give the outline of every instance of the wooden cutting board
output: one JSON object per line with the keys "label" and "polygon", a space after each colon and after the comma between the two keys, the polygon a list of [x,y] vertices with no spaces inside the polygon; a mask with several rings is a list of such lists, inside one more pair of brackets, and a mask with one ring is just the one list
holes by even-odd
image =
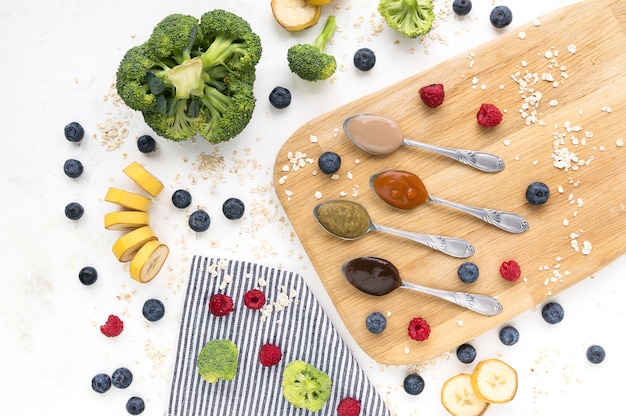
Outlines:
{"label": "wooden cutting board", "polygon": [[[375,93],[338,108],[304,124],[284,143],[275,160],[274,179],[279,199],[347,328],[366,353],[383,364],[407,364],[438,355],[506,322],[600,270],[626,251],[626,148],[618,144],[626,138],[625,124],[626,62],[626,2],[589,0],[557,11],[500,38]],[[370,233],[356,241],[343,241],[328,234],[313,220],[312,209],[320,202],[337,198],[356,200],[365,206],[375,223],[409,231],[460,237],[472,242],[477,252],[469,259],[478,265],[481,277],[473,284],[461,283],[456,270],[464,260],[453,258],[412,242],[380,232]],[[342,130],[343,119],[357,113],[381,114],[399,123],[406,137],[438,145],[494,152],[507,163],[503,172],[492,174],[480,172],[444,157],[405,146],[387,157],[371,156],[350,143]],[[383,257],[397,266],[404,280],[441,289],[482,293],[498,297],[505,310],[498,316],[486,317],[430,296],[402,289],[381,298],[360,293],[343,279],[340,266],[348,259],[364,255]],[[404,169],[419,175],[433,196],[469,205],[515,212],[525,217],[531,228],[523,234],[509,234],[459,211],[429,202],[407,212],[386,206],[368,187],[369,175],[384,169]],[[495,103],[504,113],[503,123],[489,130],[478,126],[475,116],[480,104]],[[418,88],[433,83],[443,83],[446,94],[445,102],[437,109],[429,109],[419,100]],[[525,199],[525,189],[533,180],[547,183],[552,193],[546,205],[532,207]],[[342,163],[337,179],[317,171],[317,158],[326,150],[340,154]],[[410,319],[421,316],[428,321],[433,332],[425,343],[411,340],[406,333]],[[374,310],[389,314],[387,329],[380,335],[369,334],[365,326],[365,317]],[[514,259],[521,265],[522,279],[508,283],[498,275],[501,262]],[[565,148],[581,162],[567,169],[554,167],[552,154]],[[528,98],[538,91],[543,95],[537,103]]]}

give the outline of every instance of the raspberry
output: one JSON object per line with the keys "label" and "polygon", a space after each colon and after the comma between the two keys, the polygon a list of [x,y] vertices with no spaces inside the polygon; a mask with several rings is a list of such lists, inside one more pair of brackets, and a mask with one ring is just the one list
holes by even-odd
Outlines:
{"label": "raspberry", "polygon": [[490,128],[495,126],[499,124],[502,120],[502,114],[498,108],[495,105],[487,103],[483,103],[480,108],[477,114],[477,120],[478,124],[484,127]]}
{"label": "raspberry", "polygon": [[109,315],[107,320],[105,324],[100,326],[100,330],[105,336],[110,337],[115,337],[121,334],[124,326],[123,322],[120,318],[115,315]]}
{"label": "raspberry", "polygon": [[521,274],[521,269],[518,263],[514,260],[510,260],[502,263],[499,271],[502,277],[506,280],[511,281],[515,281],[520,278]]}
{"label": "raspberry", "polygon": [[282,358],[282,352],[278,346],[271,344],[264,344],[261,348],[259,354],[259,360],[262,365],[266,367],[270,367],[278,364]]}
{"label": "raspberry", "polygon": [[212,314],[216,316],[224,316],[233,311],[233,301],[228,295],[222,294],[214,294],[211,298],[209,302],[209,309]]}
{"label": "raspberry", "polygon": [[409,324],[408,329],[409,336],[413,339],[417,341],[424,341],[429,338],[430,332],[430,327],[426,320],[420,317],[411,319]]}
{"label": "raspberry", "polygon": [[346,397],[341,400],[337,408],[337,416],[356,416],[360,415],[361,408],[360,401],[350,397]]}
{"label": "raspberry", "polygon": [[419,91],[420,97],[422,100],[428,107],[435,108],[439,106],[443,103],[444,99],[444,89],[443,84],[437,83],[439,84],[433,84],[420,88]]}
{"label": "raspberry", "polygon": [[249,308],[253,310],[257,310],[262,308],[266,302],[266,298],[264,294],[261,290],[255,289],[247,291],[244,295],[244,304]]}

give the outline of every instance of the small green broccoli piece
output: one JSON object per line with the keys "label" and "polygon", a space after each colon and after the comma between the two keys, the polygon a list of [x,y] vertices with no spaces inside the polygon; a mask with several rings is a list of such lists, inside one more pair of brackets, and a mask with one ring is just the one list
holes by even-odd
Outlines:
{"label": "small green broccoli piece", "polygon": [[284,369],[282,382],[283,394],[286,400],[290,402],[294,407],[307,409],[313,412],[321,410],[330,397],[332,385],[332,381],[329,375],[310,364],[300,360],[293,360]]}
{"label": "small green broccoli piece", "polygon": [[219,379],[229,381],[235,377],[238,363],[238,348],[231,340],[225,339],[217,340],[209,340],[203,347],[198,355],[196,362],[199,375],[205,380],[210,383],[215,384]]}
{"label": "small green broccoli piece", "polygon": [[255,70],[263,52],[259,36],[254,33],[246,20],[230,12],[217,9],[203,14],[199,20],[193,16],[174,14],[167,16],[155,26],[151,35],[142,45],[131,48],[124,56],[117,70],[116,84],[119,95],[130,108],[142,112],[146,122],[158,135],[175,141],[186,140],[198,133],[211,143],[217,143],[231,139],[243,131],[251,119],[256,103],[253,88],[256,77]]}
{"label": "small green broccoli piece", "polygon": [[335,73],[337,66],[335,57],[329,54],[324,53],[325,47],[335,32],[337,27],[335,16],[329,16],[322,31],[316,39],[310,44],[298,44],[293,46],[288,49],[287,56],[288,63],[290,70],[304,80],[313,82],[327,79]]}
{"label": "small green broccoli piece", "polygon": [[413,38],[427,34],[431,29],[435,16],[433,0],[379,0],[378,10],[390,28],[394,29],[406,37]]}

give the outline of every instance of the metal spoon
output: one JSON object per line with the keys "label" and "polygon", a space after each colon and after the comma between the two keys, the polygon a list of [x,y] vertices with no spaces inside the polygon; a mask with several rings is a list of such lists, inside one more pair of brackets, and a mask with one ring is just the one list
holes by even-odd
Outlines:
{"label": "metal spoon", "polygon": [[501,313],[504,308],[497,299],[486,295],[442,290],[410,283],[402,280],[396,267],[388,261],[382,258],[365,256],[349,260],[342,265],[342,273],[345,279],[358,290],[371,295],[380,296],[385,295],[399,288],[409,289],[435,296],[481,314],[492,316]]}
{"label": "metal spoon", "polygon": [[343,129],[348,138],[358,147],[371,154],[378,155],[390,154],[402,145],[414,147],[435,152],[448,157],[482,171],[490,173],[495,173],[504,169],[505,163],[501,158],[494,154],[478,151],[450,148],[432,145],[408,139],[404,137],[401,129],[397,123],[385,117],[369,114],[356,114],[344,120]]}
{"label": "metal spoon", "polygon": [[521,233],[529,229],[529,224],[524,218],[514,213],[470,206],[452,202],[429,195],[424,184],[418,176],[410,172],[394,170],[387,170],[372,175],[369,182],[372,189],[377,196],[390,205],[402,209],[410,209],[424,202],[433,202],[448,206],[467,213],[503,230],[512,233]]}
{"label": "metal spoon", "polygon": [[467,258],[474,254],[475,248],[468,242],[459,238],[435,235],[413,233],[395,229],[376,224],[371,219],[365,208],[359,203],[348,200],[330,200],[319,204],[314,207],[313,216],[321,227],[331,234],[339,238],[347,240],[354,240],[359,238],[371,231],[380,231],[411,240],[454,257]]}

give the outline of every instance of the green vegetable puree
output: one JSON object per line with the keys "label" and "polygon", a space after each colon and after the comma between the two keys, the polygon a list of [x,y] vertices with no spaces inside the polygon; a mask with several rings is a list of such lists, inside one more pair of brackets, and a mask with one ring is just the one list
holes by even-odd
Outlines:
{"label": "green vegetable puree", "polygon": [[364,234],[370,228],[370,218],[364,207],[355,202],[345,200],[334,200],[319,204],[317,211],[317,218],[320,224],[329,232],[339,237],[349,239],[357,238]]}

